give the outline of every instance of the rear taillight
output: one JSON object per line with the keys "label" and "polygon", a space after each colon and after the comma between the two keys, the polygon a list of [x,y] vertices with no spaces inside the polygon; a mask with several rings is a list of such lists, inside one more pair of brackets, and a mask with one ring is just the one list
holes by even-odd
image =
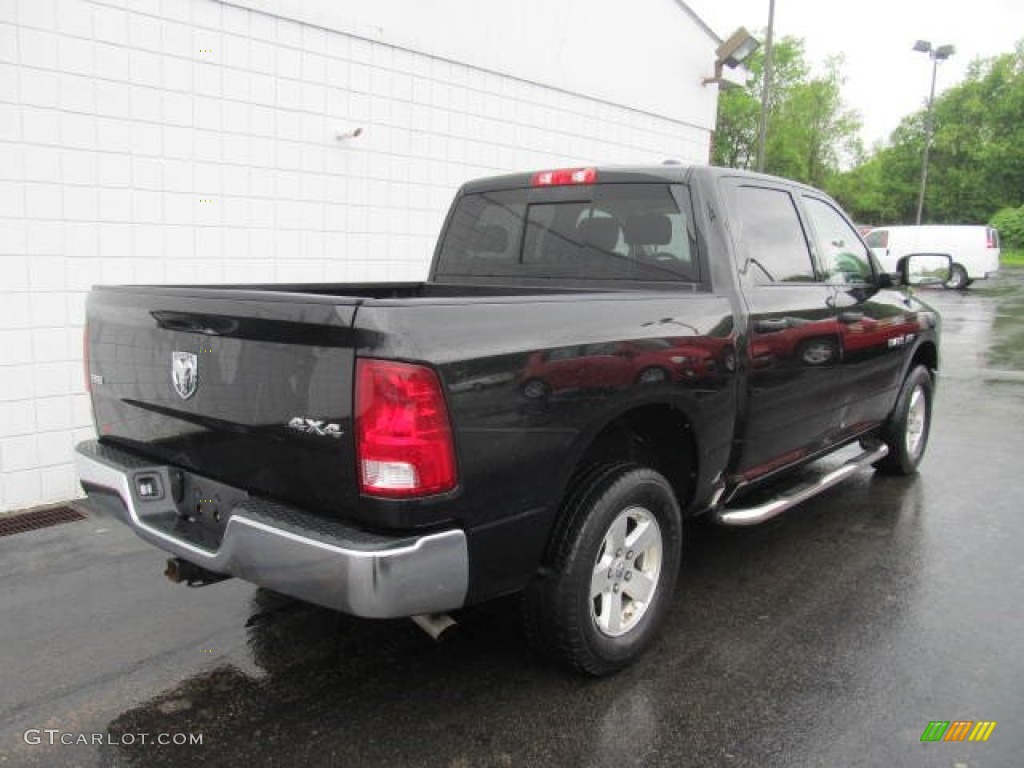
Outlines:
{"label": "rear taillight", "polygon": [[597,179],[597,172],[595,168],[577,168],[573,169],[562,169],[538,172],[533,175],[532,186],[554,186],[588,184],[594,184]]}
{"label": "rear taillight", "polygon": [[433,370],[424,366],[381,360],[363,359],[357,361],[355,400],[355,425],[360,489],[363,494],[383,497],[404,498],[444,493],[456,487],[456,472],[453,439],[447,410],[439,379]]}
{"label": "rear taillight", "polygon": [[993,228],[987,228],[987,238],[986,247],[990,249],[999,248],[998,235],[997,231]]}

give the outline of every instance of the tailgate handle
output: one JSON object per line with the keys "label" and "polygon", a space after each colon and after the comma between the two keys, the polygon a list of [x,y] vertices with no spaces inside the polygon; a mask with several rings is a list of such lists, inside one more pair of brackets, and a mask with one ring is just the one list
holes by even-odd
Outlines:
{"label": "tailgate handle", "polygon": [[199,333],[207,335],[223,335],[235,332],[238,327],[238,322],[233,318],[221,316],[167,311],[153,311],[151,313],[160,328],[167,330]]}

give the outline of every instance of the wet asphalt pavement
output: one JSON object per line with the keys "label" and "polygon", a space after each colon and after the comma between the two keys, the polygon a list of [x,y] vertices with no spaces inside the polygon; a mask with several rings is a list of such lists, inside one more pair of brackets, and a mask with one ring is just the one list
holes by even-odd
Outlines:
{"label": "wet asphalt pavement", "polygon": [[[928,456],[918,477],[894,480],[865,473],[770,523],[746,530],[690,525],[676,607],[653,650],[635,666],[608,680],[585,680],[542,662],[526,648],[512,602],[464,612],[457,635],[436,645],[409,621],[365,622],[278,597],[236,580],[197,590],[173,586],[161,576],[163,557],[118,524],[98,518],[0,539],[0,766],[548,766],[1022,766],[1024,756],[1024,269],[966,293],[928,291],[944,319],[942,371]],[[990,720],[998,723],[987,743],[919,742],[931,720]],[[71,745],[25,744],[26,729],[55,729],[104,743]],[[202,746],[139,744],[160,734],[201,734]]]}

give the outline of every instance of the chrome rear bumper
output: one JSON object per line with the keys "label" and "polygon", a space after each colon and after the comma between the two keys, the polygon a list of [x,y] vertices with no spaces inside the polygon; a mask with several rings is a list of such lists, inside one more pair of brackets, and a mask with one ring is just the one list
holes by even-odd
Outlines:
{"label": "chrome rear bumper", "polygon": [[[77,445],[74,462],[91,509],[116,515],[142,538],[161,549],[211,571],[231,575],[292,596],[358,616],[377,618],[394,618],[452,610],[463,605],[468,587],[468,554],[465,533],[457,529],[417,536],[385,537],[264,500],[248,499],[231,508],[219,545],[214,550],[184,538],[173,530],[177,509],[170,497],[170,468],[91,440]],[[143,500],[137,492],[138,480],[155,477],[162,486],[161,498]]]}

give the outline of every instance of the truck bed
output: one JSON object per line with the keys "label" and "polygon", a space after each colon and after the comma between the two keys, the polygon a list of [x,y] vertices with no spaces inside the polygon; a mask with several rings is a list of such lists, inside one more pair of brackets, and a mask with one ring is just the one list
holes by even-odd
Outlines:
{"label": "truck bed", "polygon": [[[519,386],[532,354],[540,349],[602,340],[624,319],[634,317],[638,331],[647,336],[682,335],[687,330],[672,326],[643,328],[640,323],[667,315],[675,294],[704,303],[687,289],[670,295],[633,285],[630,290],[601,287],[415,283],[367,284],[207,285],[98,287],[89,296],[87,338],[92,399],[98,436],[108,443],[264,497],[299,505],[331,517],[362,516],[355,475],[352,402],[356,356],[426,361],[436,366],[450,396],[456,427],[491,428],[496,416],[465,412],[464,400],[487,381],[506,381],[509,412],[499,418],[521,420]],[[194,368],[193,391],[176,391],[174,366]],[[401,523],[376,510],[364,515],[385,529]],[[411,522],[428,519],[414,511],[401,517]],[[711,326],[722,314],[719,305],[706,321]],[[206,488],[197,488],[197,504],[206,498]]]}

